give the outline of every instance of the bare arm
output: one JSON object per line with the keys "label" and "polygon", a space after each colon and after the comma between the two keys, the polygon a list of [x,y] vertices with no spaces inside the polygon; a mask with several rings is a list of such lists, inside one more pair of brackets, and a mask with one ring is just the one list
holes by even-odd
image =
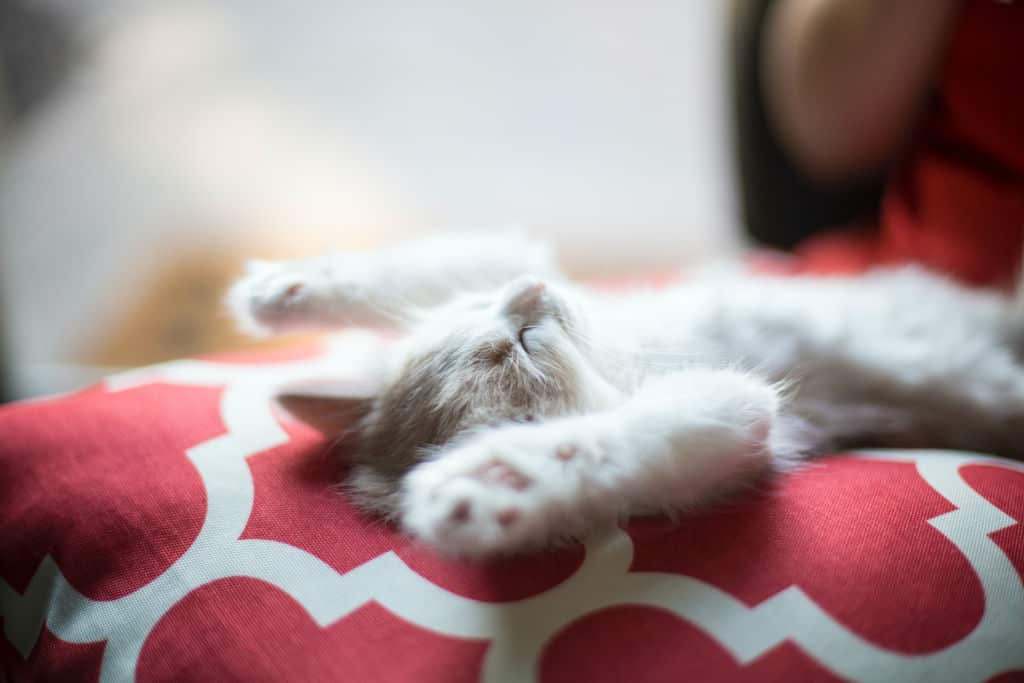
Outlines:
{"label": "bare arm", "polygon": [[839,179],[872,170],[892,160],[910,135],[944,54],[948,34],[963,0],[779,0],[768,15],[761,61],[767,108],[785,145],[807,171],[821,179]]}

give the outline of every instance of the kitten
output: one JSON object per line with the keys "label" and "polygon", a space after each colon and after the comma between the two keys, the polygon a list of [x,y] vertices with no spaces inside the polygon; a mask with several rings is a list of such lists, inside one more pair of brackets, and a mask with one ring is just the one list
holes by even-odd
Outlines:
{"label": "kitten", "polygon": [[576,286],[559,276],[551,250],[520,235],[439,237],[378,252],[339,254],[297,262],[255,263],[229,293],[228,302],[241,325],[254,333],[349,325],[388,327],[406,332],[389,350],[376,390],[364,402],[346,486],[363,509],[396,521],[405,531],[444,551],[464,555],[518,552],[581,536],[591,527],[630,515],[688,509],[739,488],[764,471],[831,449],[872,446],[968,449],[1017,456],[1024,452],[1024,370],[1020,363],[1022,315],[1010,297],[967,289],[915,267],[880,270],[858,278],[765,277],[738,272],[689,276],[668,289],[604,293]]}

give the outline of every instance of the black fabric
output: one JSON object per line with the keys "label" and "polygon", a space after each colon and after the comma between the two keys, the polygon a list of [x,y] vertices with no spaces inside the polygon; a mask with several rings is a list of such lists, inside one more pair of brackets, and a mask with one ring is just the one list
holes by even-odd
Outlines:
{"label": "black fabric", "polygon": [[68,72],[76,49],[69,31],[47,8],[26,0],[0,0],[0,74],[4,89],[4,105],[14,120],[19,121],[31,113],[47,99]]}
{"label": "black fabric", "polygon": [[773,0],[744,0],[738,3],[733,36],[733,78],[738,168],[744,226],[748,234],[759,244],[786,249],[791,248],[806,237],[826,228],[877,217],[883,178],[873,177],[841,187],[830,187],[815,181],[800,171],[781,145],[773,130],[765,108],[759,65],[764,21]]}

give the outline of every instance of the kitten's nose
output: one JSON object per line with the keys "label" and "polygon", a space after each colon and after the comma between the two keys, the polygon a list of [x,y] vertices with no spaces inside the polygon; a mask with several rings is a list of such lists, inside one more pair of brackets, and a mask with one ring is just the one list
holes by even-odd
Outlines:
{"label": "kitten's nose", "polygon": [[508,298],[505,305],[505,313],[522,316],[528,318],[534,316],[543,309],[546,289],[546,284],[542,281],[532,278],[524,278],[512,284]]}

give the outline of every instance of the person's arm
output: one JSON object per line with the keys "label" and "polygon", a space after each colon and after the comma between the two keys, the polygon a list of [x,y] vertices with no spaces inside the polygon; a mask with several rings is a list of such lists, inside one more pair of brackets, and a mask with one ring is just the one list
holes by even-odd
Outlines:
{"label": "person's arm", "polygon": [[947,37],[963,0],[778,0],[768,15],[761,59],[766,106],[785,147],[805,170],[821,179],[836,180],[874,170],[891,161],[908,138],[935,77],[945,51]]}

